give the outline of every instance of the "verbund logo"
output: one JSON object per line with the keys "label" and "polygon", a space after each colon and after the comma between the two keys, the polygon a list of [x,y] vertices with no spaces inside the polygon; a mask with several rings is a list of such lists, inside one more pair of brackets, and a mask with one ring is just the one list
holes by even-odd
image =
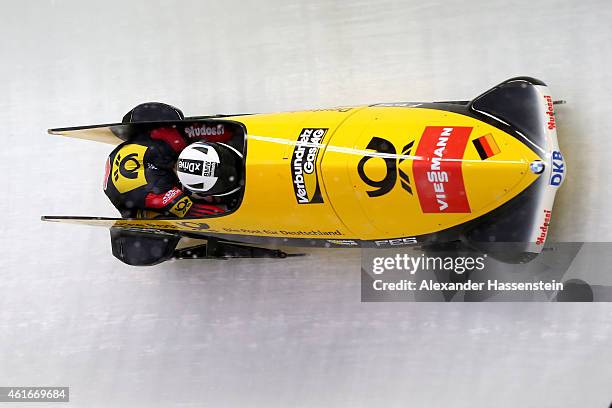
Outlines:
{"label": "verbund logo", "polygon": [[472,128],[468,127],[431,126],[426,127],[418,146],[415,154],[418,158],[413,161],[413,170],[416,188],[421,208],[424,213],[469,213],[470,209],[465,190],[462,172],[461,163]]}

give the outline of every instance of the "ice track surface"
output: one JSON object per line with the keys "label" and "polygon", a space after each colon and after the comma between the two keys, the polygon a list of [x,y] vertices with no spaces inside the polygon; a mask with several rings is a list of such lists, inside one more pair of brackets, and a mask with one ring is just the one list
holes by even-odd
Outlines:
{"label": "ice track surface", "polygon": [[314,251],[307,257],[284,260],[177,262],[141,269],[123,265],[110,256],[107,230],[41,223],[40,214],[115,215],[101,190],[103,165],[110,146],[48,136],[45,128],[115,121],[140,101],[159,100],[179,106],[188,114],[277,111],[376,102],[470,98],[508,77],[527,74],[547,81],[555,97],[569,101],[558,109],[559,134],[569,173],[555,206],[551,239],[603,241],[612,239],[609,118],[612,89],[612,5],[609,1],[337,2],[252,1],[200,2],[87,2],[82,1],[0,2],[0,134],[4,143],[0,153],[1,186],[0,385],[70,385],[72,407],[132,406],[359,407],[453,406],[458,407],[607,407],[612,399],[612,306],[605,304],[362,304],[359,300],[359,251]]}

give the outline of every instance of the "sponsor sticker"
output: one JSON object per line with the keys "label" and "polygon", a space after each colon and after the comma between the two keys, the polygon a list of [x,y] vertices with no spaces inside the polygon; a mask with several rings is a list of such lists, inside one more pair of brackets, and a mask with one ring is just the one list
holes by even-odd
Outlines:
{"label": "sponsor sticker", "polygon": [[169,211],[171,213],[181,218],[184,217],[191,207],[192,206],[192,202],[189,197],[184,197],[175,204]]}
{"label": "sponsor sticker", "polygon": [[326,108],[316,109],[312,109],[311,112],[332,112],[345,113],[350,111],[354,108],[352,107],[337,107],[333,108]]}
{"label": "sponsor sticker", "polygon": [[552,172],[550,180],[550,185],[557,187],[561,185],[563,181],[565,172],[564,161],[562,154],[558,151],[553,151],[551,156]]}
{"label": "sponsor sticker", "polygon": [[359,246],[358,242],[354,240],[327,240],[328,243],[336,245],[351,246]]}
{"label": "sponsor sticker", "polygon": [[546,114],[548,118],[547,124],[547,128],[550,130],[554,130],[556,127],[555,117],[554,114],[554,106],[552,98],[550,95],[544,95],[545,102],[546,106]]}
{"label": "sponsor sticker", "polygon": [[473,127],[427,126],[424,131],[415,153],[417,157],[413,162],[413,172],[415,180],[415,184],[421,208],[424,213],[467,213],[471,212],[466,193],[462,172],[461,163],[471,131]]}
{"label": "sponsor sticker", "polygon": [[374,241],[376,247],[390,247],[399,246],[412,245],[417,243],[417,239],[414,237],[404,237],[402,238],[390,239],[380,240]]}
{"label": "sponsor sticker", "polygon": [[366,174],[365,167],[368,161],[376,156],[368,154],[363,157],[359,162],[357,168],[358,175],[365,184],[373,189],[366,192],[369,197],[377,197],[382,196],[390,192],[396,186],[398,176],[399,176],[401,188],[411,195],[413,194],[408,174],[400,168],[405,159],[405,155],[410,155],[415,141],[411,141],[403,147],[399,158],[393,157],[397,154],[395,146],[388,140],[376,136],[371,139],[366,148],[388,156],[384,160],[386,168],[386,173],[384,178],[380,180],[375,180],[371,178]]}
{"label": "sponsor sticker", "polygon": [[162,202],[163,206],[165,206],[175,198],[182,193],[182,191],[176,187],[166,192],[162,198]]}
{"label": "sponsor sticker", "polygon": [[186,173],[196,175],[202,175],[202,170],[203,162],[199,160],[184,159],[180,159],[177,164],[177,168],[179,172]]}
{"label": "sponsor sticker", "polygon": [[542,224],[539,228],[540,233],[538,237],[536,239],[536,244],[539,245],[543,245],[546,239],[549,228],[549,226],[551,218],[551,211],[545,209],[544,212],[544,219]]}
{"label": "sponsor sticker", "polygon": [[222,141],[227,140],[229,136],[226,131],[224,124],[211,125],[203,124],[201,125],[193,125],[185,128],[185,132],[187,136],[191,139],[205,139],[209,141]]}
{"label": "sponsor sticker", "polygon": [[112,175],[111,181],[120,194],[130,191],[147,184],[144,168],[142,164],[147,147],[136,144],[127,144],[120,149],[116,154],[113,161],[111,169]]}
{"label": "sponsor sticker", "polygon": [[303,128],[299,136],[296,145],[294,148],[291,160],[291,166],[292,180],[295,196],[298,204],[306,204],[323,203],[323,199],[318,178],[316,163],[321,144],[327,132],[328,128]]}
{"label": "sponsor sticker", "polygon": [[203,164],[202,175],[204,176],[211,177],[215,177],[216,175],[216,171],[218,163],[209,161],[205,161]]}

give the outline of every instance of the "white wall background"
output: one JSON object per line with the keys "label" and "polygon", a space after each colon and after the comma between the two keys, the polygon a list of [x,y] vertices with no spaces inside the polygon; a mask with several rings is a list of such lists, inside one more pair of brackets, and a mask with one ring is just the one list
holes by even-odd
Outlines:
{"label": "white wall background", "polygon": [[108,233],[101,229],[40,223],[41,214],[115,215],[101,190],[102,168],[109,146],[48,136],[45,128],[115,121],[141,101],[158,100],[179,106],[188,114],[274,111],[383,101],[469,99],[496,83],[519,74],[545,79],[555,96],[569,102],[558,109],[559,138],[570,170],[555,207],[551,239],[599,241],[612,240],[611,185],[608,176],[612,139],[608,134],[612,77],[612,4],[607,1],[288,1],[34,1],[0,1],[0,172],[0,242],[3,260],[0,267],[0,385],[70,385],[73,406],[170,406],[175,399],[183,406],[460,406],[607,406],[612,398],[611,305],[555,304],[360,304],[359,299],[359,251],[314,252],[310,257],[288,261],[176,262],[146,269],[125,267],[109,255]]}

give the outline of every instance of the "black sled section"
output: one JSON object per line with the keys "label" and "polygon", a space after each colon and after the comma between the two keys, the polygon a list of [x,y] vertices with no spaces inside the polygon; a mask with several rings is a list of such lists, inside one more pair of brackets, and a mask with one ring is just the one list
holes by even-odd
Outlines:
{"label": "black sled section", "polygon": [[148,266],[157,264],[172,258],[176,247],[181,237],[173,234],[163,234],[146,232],[119,228],[110,228],[112,254],[121,261],[129,265],[136,266]]}
{"label": "black sled section", "polygon": [[[516,197],[492,212],[481,217],[464,232],[462,240],[471,247],[487,253],[501,261],[511,263],[522,263],[530,261],[537,255],[530,240],[532,232],[537,227],[534,223],[541,199],[547,180],[541,177]],[[483,120],[505,131],[515,137],[542,157],[546,149],[547,127],[546,117],[542,113],[542,94],[535,86],[547,86],[542,81],[528,77],[516,77],[503,82],[477,97],[467,107]]]}
{"label": "black sled section", "polygon": [[469,105],[469,109],[480,116],[487,122],[494,121],[494,125],[517,137],[538,154],[542,153],[546,145],[546,118],[541,115],[542,95],[535,86],[546,86],[545,82],[529,77],[516,77],[505,81],[475,98]]}
{"label": "black sled section", "polygon": [[143,103],[137,106],[123,116],[122,123],[152,122],[157,121],[177,121],[184,120],[184,115],[180,109],[170,105],[158,102],[146,102],[148,103]]}

